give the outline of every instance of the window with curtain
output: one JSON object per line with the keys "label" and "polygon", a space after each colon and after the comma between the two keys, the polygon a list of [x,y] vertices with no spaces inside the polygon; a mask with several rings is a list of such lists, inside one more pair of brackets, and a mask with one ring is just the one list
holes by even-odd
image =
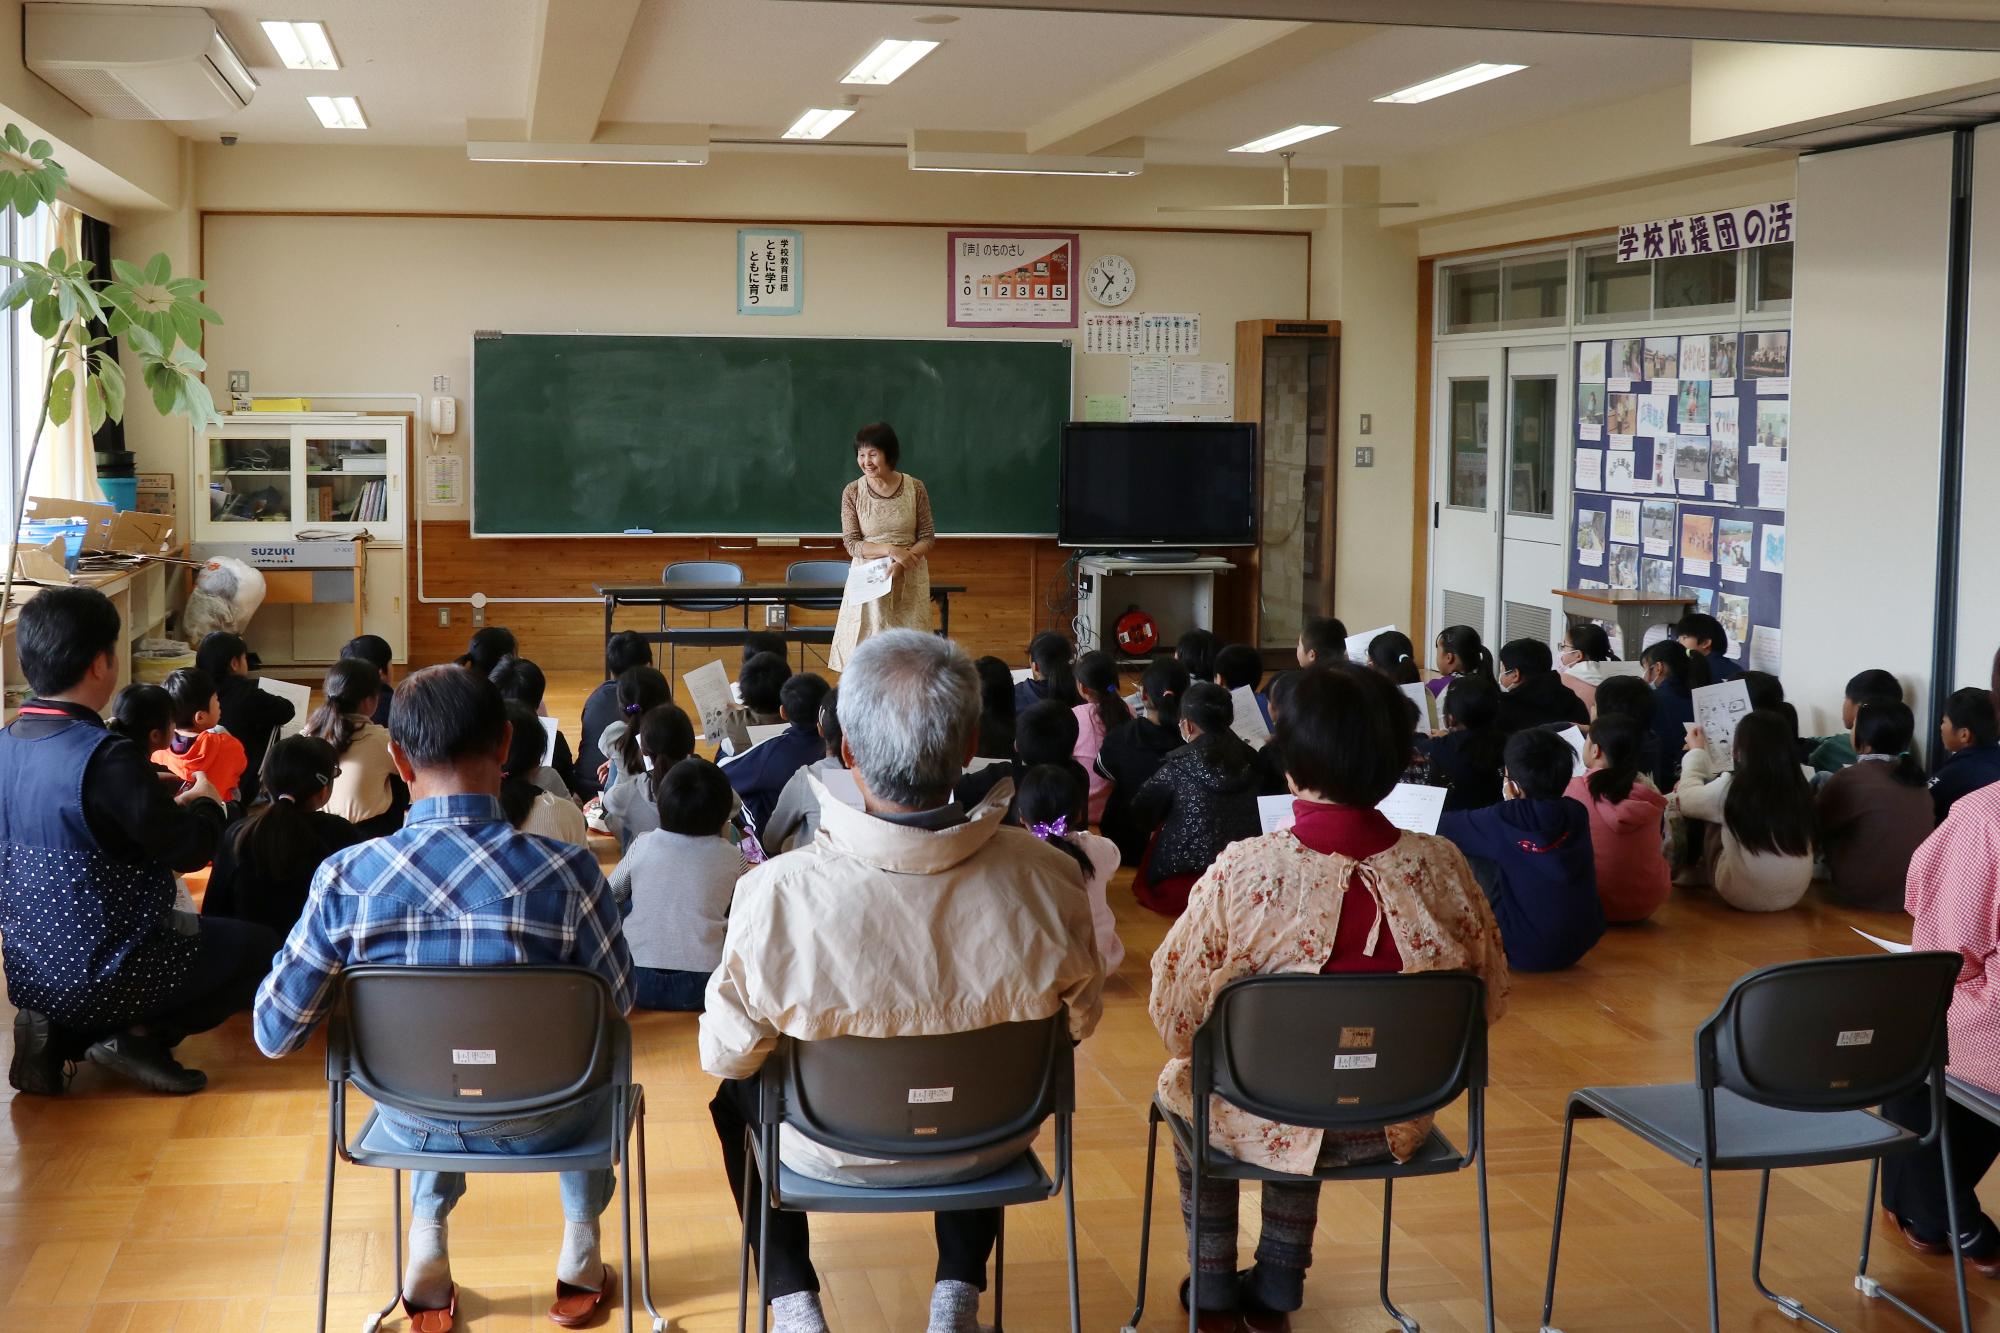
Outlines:
{"label": "window with curtain", "polygon": [[[29,494],[96,501],[104,498],[96,483],[94,447],[80,393],[76,399],[77,409],[62,426],[50,425],[43,430],[39,451],[30,467],[28,457],[42,408],[52,346],[31,330],[25,309],[15,314],[10,332],[14,343],[7,361],[13,368],[16,388],[12,413],[16,465],[11,475],[24,479]],[[44,262],[59,245],[71,258],[81,253],[81,213],[60,203],[14,225],[17,252],[20,257]]]}

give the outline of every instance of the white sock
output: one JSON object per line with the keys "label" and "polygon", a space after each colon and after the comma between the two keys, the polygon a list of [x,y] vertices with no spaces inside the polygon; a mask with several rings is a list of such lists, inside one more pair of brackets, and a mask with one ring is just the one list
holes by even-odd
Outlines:
{"label": "white sock", "polygon": [[942,1280],[935,1283],[931,1300],[927,1333],[978,1333],[977,1316],[980,1298],[980,1291],[971,1284],[955,1280]]}
{"label": "white sock", "polygon": [[600,1251],[600,1229],[597,1220],[586,1222],[566,1221],[563,1242],[557,1264],[557,1276],[563,1283],[599,1291],[603,1278],[603,1266]]}
{"label": "white sock", "polygon": [[811,1291],[802,1291],[775,1298],[771,1305],[774,1333],[829,1333],[822,1310],[819,1293]]}
{"label": "white sock", "polygon": [[449,1306],[452,1286],[447,1243],[447,1225],[445,1220],[412,1220],[408,1235],[408,1258],[403,1280],[403,1294],[409,1304],[416,1309],[437,1309]]}

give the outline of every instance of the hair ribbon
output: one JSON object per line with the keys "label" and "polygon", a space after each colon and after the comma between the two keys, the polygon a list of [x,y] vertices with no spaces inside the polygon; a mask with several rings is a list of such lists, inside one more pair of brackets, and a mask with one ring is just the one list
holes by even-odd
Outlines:
{"label": "hair ribbon", "polygon": [[1059,816],[1054,820],[1046,823],[1038,822],[1030,824],[1030,831],[1036,838],[1046,841],[1053,837],[1062,837],[1067,835],[1067,816]]}

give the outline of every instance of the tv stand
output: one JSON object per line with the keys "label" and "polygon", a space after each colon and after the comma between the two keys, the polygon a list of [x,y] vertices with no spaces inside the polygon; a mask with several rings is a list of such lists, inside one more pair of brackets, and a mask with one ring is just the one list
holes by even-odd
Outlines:
{"label": "tv stand", "polygon": [[1074,565],[1077,609],[1075,624],[1079,651],[1104,650],[1123,660],[1132,660],[1115,643],[1115,621],[1129,609],[1136,608],[1151,614],[1159,628],[1159,645],[1145,657],[1170,655],[1179,636],[1194,628],[1213,630],[1214,577],[1236,567],[1225,558],[1154,548],[1135,552],[1093,552],[1081,554]]}
{"label": "tv stand", "polygon": [[1130,562],[1153,564],[1186,564],[1198,560],[1198,552],[1192,548],[1144,547],[1129,549],[1122,549],[1108,553],[1113,559]]}

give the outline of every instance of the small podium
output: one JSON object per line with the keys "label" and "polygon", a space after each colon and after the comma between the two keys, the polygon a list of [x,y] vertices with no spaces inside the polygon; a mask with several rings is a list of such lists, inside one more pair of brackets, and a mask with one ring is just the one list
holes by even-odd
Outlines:
{"label": "small podium", "polygon": [[1684,616],[1694,604],[1694,599],[1681,595],[1657,596],[1628,590],[1559,588],[1551,591],[1562,599],[1562,610],[1571,621],[1611,620],[1620,632],[1623,658],[1636,661],[1648,630],[1656,626],[1669,626]]}

